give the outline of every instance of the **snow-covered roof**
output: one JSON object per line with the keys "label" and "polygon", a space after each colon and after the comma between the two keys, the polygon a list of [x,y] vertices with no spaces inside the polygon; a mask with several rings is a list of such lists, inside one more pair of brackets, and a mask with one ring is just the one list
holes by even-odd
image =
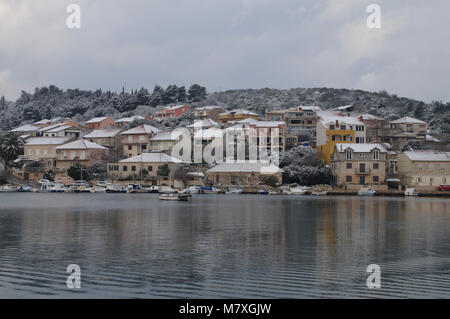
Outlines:
{"label": "snow-covered roof", "polygon": [[361,114],[355,115],[358,117],[363,119],[364,120],[377,120],[381,121],[385,119],[384,118],[378,117],[374,115],[367,113],[363,114]]}
{"label": "snow-covered roof", "polygon": [[34,137],[36,138],[31,138],[25,145],[25,146],[44,145],[61,145],[65,143],[71,139],[71,137]]}
{"label": "snow-covered roof", "polygon": [[62,125],[60,126],[59,126],[50,130],[47,130],[46,133],[56,133],[62,131],[67,130],[73,127],[69,125]]}
{"label": "snow-covered roof", "polygon": [[40,129],[41,128],[33,125],[23,125],[23,126],[16,128],[10,131],[13,132],[32,132],[36,131]]}
{"label": "snow-covered roof", "polygon": [[216,122],[210,119],[203,119],[205,120],[198,121],[186,127],[191,128],[204,128],[215,127],[219,127],[220,125]]}
{"label": "snow-covered roof", "polygon": [[197,111],[211,110],[215,109],[221,109],[221,107],[219,106],[205,106],[203,107],[199,107],[194,110]]}
{"label": "snow-covered roof", "polygon": [[94,118],[86,122],[88,124],[100,123],[101,122],[109,118],[107,117],[96,117],[98,118]]}
{"label": "snow-covered roof", "polygon": [[164,110],[175,110],[189,105],[175,105],[173,106],[167,106],[162,109]]}
{"label": "snow-covered roof", "polygon": [[41,128],[39,128],[39,132],[46,132],[59,127],[64,125],[61,123],[57,123],[59,124],[56,124],[49,126]]}
{"label": "snow-covered roof", "polygon": [[346,151],[346,149],[351,148],[354,152],[359,153],[369,153],[374,149],[379,149],[381,153],[386,153],[387,151],[383,145],[381,144],[372,144],[342,143],[337,143],[335,147],[341,153]]}
{"label": "snow-covered roof", "polygon": [[150,153],[143,153],[140,155],[133,157],[128,158],[120,161],[120,163],[184,163],[181,160],[161,152],[154,152]]}
{"label": "snow-covered roof", "polygon": [[154,134],[159,132],[159,129],[150,125],[141,125],[129,130],[122,133],[122,135],[145,134]]}
{"label": "snow-covered roof", "polygon": [[32,124],[36,125],[40,125],[51,124],[52,122],[52,121],[47,119],[43,119],[43,120],[38,121]]}
{"label": "snow-covered roof", "polygon": [[115,121],[115,123],[128,123],[132,122],[136,120],[145,120],[145,117],[137,115],[134,116],[126,118],[122,118],[120,119]]}
{"label": "snow-covered roof", "polygon": [[194,135],[194,138],[199,139],[205,139],[222,137],[224,135],[225,131],[219,128],[214,127],[205,130],[201,130],[197,131]]}
{"label": "snow-covered roof", "polygon": [[352,105],[344,105],[346,106],[342,106],[332,109],[335,110],[340,111],[344,111],[352,108],[354,106]]}
{"label": "snow-covered roof", "polygon": [[254,173],[271,174],[283,171],[278,167],[272,164],[261,162],[257,163],[222,163],[215,166],[207,171],[207,173],[223,172],[228,173]]}
{"label": "snow-covered roof", "polygon": [[120,133],[122,131],[119,129],[98,129],[100,130],[95,130],[84,136],[84,138],[105,138],[114,137]]}
{"label": "snow-covered roof", "polygon": [[426,140],[429,141],[436,142],[440,142],[440,140],[432,136],[427,134],[426,136]]}
{"label": "snow-covered roof", "polygon": [[244,109],[234,109],[221,114],[219,115],[226,115],[230,114],[237,115],[248,115],[257,116],[259,115],[255,113]]}
{"label": "snow-covered roof", "polygon": [[354,125],[364,125],[364,124],[358,117],[350,116],[343,116],[336,112],[328,111],[321,111],[317,112],[317,114],[320,118],[321,123],[328,128],[330,124],[335,124],[336,121],[341,124]]}
{"label": "snow-covered roof", "polygon": [[316,111],[321,111],[321,108],[318,106],[304,106],[300,105],[302,106],[298,106],[298,110],[307,111],[313,111],[318,112]]}
{"label": "snow-covered roof", "polygon": [[394,120],[396,121],[391,121],[390,124],[405,124],[403,123],[412,124],[426,124],[426,122],[420,120],[412,117],[407,117],[409,116]]}
{"label": "snow-covered roof", "polygon": [[151,138],[150,137],[150,141],[176,141],[177,139],[177,135],[172,132],[174,131],[166,131],[164,132],[160,132],[155,135]]}
{"label": "snow-covered roof", "polygon": [[441,161],[450,162],[450,152],[430,151],[408,151],[403,153],[412,161]]}
{"label": "snow-covered roof", "polygon": [[64,149],[68,150],[81,149],[107,149],[107,148],[92,142],[82,139],[72,142],[56,147],[56,149],[60,150],[64,150]]}

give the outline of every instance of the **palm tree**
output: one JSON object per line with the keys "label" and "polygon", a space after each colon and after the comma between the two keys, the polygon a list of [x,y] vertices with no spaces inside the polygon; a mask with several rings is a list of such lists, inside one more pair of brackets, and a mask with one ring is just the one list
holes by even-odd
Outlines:
{"label": "palm tree", "polygon": [[19,155],[23,155],[24,147],[24,142],[18,133],[10,132],[0,138],[0,159],[4,161],[7,164],[16,159]]}

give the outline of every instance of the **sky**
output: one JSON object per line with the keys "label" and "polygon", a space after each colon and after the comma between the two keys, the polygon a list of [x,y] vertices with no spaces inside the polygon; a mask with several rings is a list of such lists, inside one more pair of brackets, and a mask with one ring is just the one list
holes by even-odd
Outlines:
{"label": "sky", "polygon": [[[155,84],[166,86],[170,84],[189,85],[196,83],[206,86],[209,92],[245,88],[269,88],[324,87],[359,89],[377,92],[383,90],[403,96],[429,102],[435,100],[450,101],[450,0],[419,0],[150,0],[0,0],[0,94],[10,99],[18,98],[22,89],[31,92],[37,87],[53,84],[63,88],[121,90],[123,86],[128,90],[144,87],[152,89]],[[81,29],[71,29],[66,26],[68,4],[78,4],[81,9]],[[366,21],[370,14],[366,11],[369,4],[378,4],[381,9],[381,28],[368,28]]]}

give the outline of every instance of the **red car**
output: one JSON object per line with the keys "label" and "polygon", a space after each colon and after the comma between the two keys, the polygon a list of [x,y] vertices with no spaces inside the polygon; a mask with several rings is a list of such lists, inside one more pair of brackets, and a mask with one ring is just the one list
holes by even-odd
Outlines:
{"label": "red car", "polygon": [[440,185],[438,188],[439,191],[450,191],[450,185]]}

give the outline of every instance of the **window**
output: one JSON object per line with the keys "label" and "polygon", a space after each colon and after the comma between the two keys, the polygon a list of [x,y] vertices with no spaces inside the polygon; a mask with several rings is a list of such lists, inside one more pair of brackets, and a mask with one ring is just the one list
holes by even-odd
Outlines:
{"label": "window", "polygon": [[335,125],[330,125],[330,130],[334,130],[335,129]]}
{"label": "window", "polygon": [[418,183],[422,183],[422,178],[420,177],[417,178]]}
{"label": "window", "polygon": [[446,171],[445,164],[441,164],[440,168],[440,172],[445,172]]}
{"label": "window", "polygon": [[419,172],[423,172],[424,169],[423,164],[419,164],[418,166],[418,170]]}
{"label": "window", "polygon": [[351,160],[352,158],[352,151],[353,150],[350,149],[346,150],[346,158],[347,160]]}
{"label": "window", "polygon": [[432,178],[430,178],[430,184],[433,184],[434,179]]}
{"label": "window", "polygon": [[447,181],[445,176],[444,178],[443,176],[442,180],[442,184],[444,184],[445,185]]}
{"label": "window", "polygon": [[113,171],[113,165],[109,165],[108,169],[109,171]]}
{"label": "window", "polygon": [[149,172],[153,171],[153,166],[148,166],[148,170]]}
{"label": "window", "polygon": [[345,130],[346,128],[346,126],[345,125],[341,125],[341,130]]}
{"label": "window", "polygon": [[147,150],[147,145],[145,144],[143,145],[142,146],[142,150]]}
{"label": "window", "polygon": [[346,176],[346,182],[352,182],[352,176]]}
{"label": "window", "polygon": [[356,143],[362,143],[360,144],[364,143],[364,137],[356,137]]}
{"label": "window", "polygon": [[136,170],[136,166],[131,166],[131,169],[134,173]]}
{"label": "window", "polygon": [[364,126],[360,125],[357,125],[356,127],[356,131],[364,131]]}
{"label": "window", "polygon": [[32,149],[29,149],[28,151],[28,155],[32,155],[33,153]]}
{"label": "window", "polygon": [[379,163],[373,163],[373,169],[379,169]]}
{"label": "window", "polygon": [[114,167],[114,171],[119,171],[119,165],[115,165]]}
{"label": "window", "polygon": [[373,181],[374,183],[378,183],[379,181],[379,176],[373,176]]}
{"label": "window", "polygon": [[379,160],[379,150],[375,149],[373,152],[373,159],[375,160]]}
{"label": "window", "polygon": [[365,158],[365,154],[364,153],[360,153],[360,156],[361,158]]}
{"label": "window", "polygon": [[434,171],[434,167],[435,169],[434,165],[435,164],[429,164],[429,171]]}
{"label": "window", "polygon": [[131,136],[128,136],[128,142],[131,143],[133,142],[133,136],[129,135]]}
{"label": "window", "polygon": [[128,145],[128,150],[132,150],[132,145]]}
{"label": "window", "polygon": [[140,135],[139,137],[139,141],[144,142],[145,142],[145,136],[144,135]]}
{"label": "window", "polygon": [[352,169],[352,163],[346,163],[346,168],[348,169]]}
{"label": "window", "polygon": [[123,171],[128,171],[128,166],[123,166]]}

